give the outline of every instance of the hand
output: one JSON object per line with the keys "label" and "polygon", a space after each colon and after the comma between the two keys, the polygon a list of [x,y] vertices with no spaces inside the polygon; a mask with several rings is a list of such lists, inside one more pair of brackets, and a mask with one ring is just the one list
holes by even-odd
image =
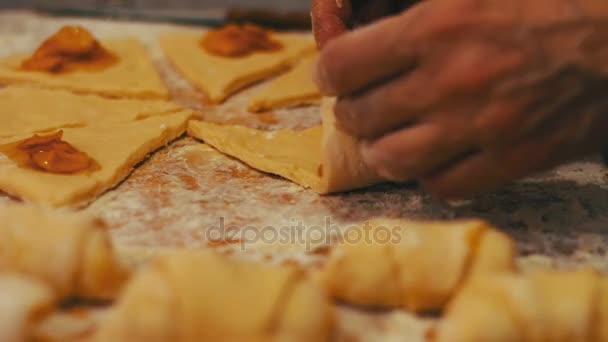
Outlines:
{"label": "hand", "polygon": [[446,198],[463,198],[586,154],[599,152],[608,142],[608,5],[605,0],[511,0],[431,0],[420,4],[401,14],[343,35],[329,42],[321,53],[317,75],[319,86],[324,94],[338,96],[336,111],[337,123],[345,130],[363,139],[362,153],[367,163],[381,174],[393,180],[419,179],[431,192]]}
{"label": "hand", "polygon": [[313,30],[319,46],[323,46],[330,40],[346,32],[352,28],[369,23],[386,16],[398,13],[415,0],[313,0],[312,5],[312,10]]}

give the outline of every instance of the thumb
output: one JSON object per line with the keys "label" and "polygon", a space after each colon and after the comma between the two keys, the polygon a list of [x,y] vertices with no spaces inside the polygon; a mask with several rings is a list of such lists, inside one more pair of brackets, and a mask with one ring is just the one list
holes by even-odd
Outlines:
{"label": "thumb", "polygon": [[312,18],[313,30],[317,43],[320,48],[324,47],[327,42],[336,37],[348,31],[347,23],[351,17],[352,11],[350,0],[313,0],[311,14]]}

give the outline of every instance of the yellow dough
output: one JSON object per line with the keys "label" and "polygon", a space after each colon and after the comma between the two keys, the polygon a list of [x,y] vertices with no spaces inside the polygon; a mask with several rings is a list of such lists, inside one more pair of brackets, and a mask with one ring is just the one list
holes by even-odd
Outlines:
{"label": "yellow dough", "polygon": [[0,270],[27,275],[48,285],[59,298],[75,297],[91,299],[112,299],[126,280],[127,273],[116,261],[105,223],[87,214],[75,213],[65,210],[54,210],[42,207],[21,205],[0,206]]}
{"label": "yellow dough", "polygon": [[310,34],[285,33],[276,33],[272,37],[283,44],[283,49],[275,52],[265,53],[256,53],[240,58],[229,58],[212,55],[205,51],[199,44],[202,34],[198,33],[181,32],[168,34],[161,37],[161,45],[167,57],[181,74],[207,95],[213,103],[220,103],[232,94],[248,85],[272,76],[287,69],[292,65],[303,55],[316,49],[314,41]]}
{"label": "yellow dough", "polygon": [[313,103],[321,99],[321,95],[312,77],[318,54],[314,54],[305,58],[300,62],[291,70],[273,80],[259,92],[254,95],[249,106],[249,110],[255,112],[260,112],[278,108]]}
{"label": "yellow dough", "polygon": [[328,341],[331,333],[332,321],[331,306],[325,294],[304,271],[294,267],[277,267],[241,262],[210,253],[181,253],[161,258],[135,276],[124,292],[121,299],[97,336],[98,341],[320,341]]}
{"label": "yellow dough", "polygon": [[29,341],[32,336],[32,330],[44,317],[52,311],[55,298],[51,290],[45,286],[31,279],[15,275],[4,274],[0,276],[0,341],[7,342],[16,342]]}
{"label": "yellow dough", "polygon": [[411,222],[393,219],[379,219],[367,223],[358,229],[350,231],[345,235],[342,243],[333,250],[323,272],[326,285],[334,298],[353,304],[376,307],[401,307],[415,311],[424,311],[441,309],[455,292],[463,281],[476,275],[488,272],[511,271],[514,267],[515,250],[510,239],[482,221],[430,222]]}
{"label": "yellow dough", "polygon": [[[147,155],[178,137],[185,131],[187,122],[193,114],[190,110],[176,113],[150,117],[145,119],[124,123],[94,125],[81,128],[64,128],[63,140],[86,153],[100,165],[102,169],[89,173],[65,174],[56,174],[20,167],[12,160],[0,152],[0,190],[29,201],[57,206],[82,204],[89,202],[102,193],[114,186],[130,174],[134,166],[143,160]],[[4,139],[0,139],[0,144],[12,143],[30,137],[23,136]]]}
{"label": "yellow dough", "polygon": [[47,88],[66,89],[79,93],[94,94],[115,97],[160,98],[168,98],[169,92],[160,77],[144,46],[136,39],[115,39],[101,42],[103,46],[119,57],[119,62],[105,69],[97,71],[77,71],[55,74],[40,72],[19,70],[20,63],[28,56],[22,55],[11,56],[0,59],[0,83],[9,84],[23,83],[32,84]]}
{"label": "yellow dough", "polygon": [[64,127],[79,127],[94,124],[128,122],[154,115],[176,112],[182,109],[173,102],[158,100],[109,99],[93,95],[76,95],[69,91],[43,89],[39,88],[15,86],[0,88],[0,138],[42,132]]}
{"label": "yellow dough", "polygon": [[469,282],[448,306],[447,313],[437,327],[434,342],[479,342],[494,341],[533,342],[608,341],[608,280],[591,271],[578,271],[563,273],[556,272],[535,273],[527,275],[508,274],[478,277]]}
{"label": "yellow dough", "polygon": [[238,126],[223,125],[194,121],[190,122],[188,131],[191,136],[198,138],[222,152],[238,159],[256,169],[281,176],[323,194],[351,190],[382,182],[382,178],[364,164],[359,152],[358,141],[335,127],[333,112],[333,100],[326,100],[322,106],[323,125],[302,131],[284,130],[269,132]]}

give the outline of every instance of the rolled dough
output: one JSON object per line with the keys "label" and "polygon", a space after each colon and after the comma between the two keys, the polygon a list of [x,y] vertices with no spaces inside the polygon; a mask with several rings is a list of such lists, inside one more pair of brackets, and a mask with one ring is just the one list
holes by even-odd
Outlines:
{"label": "rolled dough", "polygon": [[0,59],[0,84],[13,84],[20,83],[33,84],[45,88],[66,89],[79,93],[94,94],[115,97],[158,98],[164,99],[169,97],[169,92],[160,77],[146,49],[137,39],[117,39],[102,41],[103,46],[117,55],[121,59],[117,63],[105,69],[98,71],[77,71],[55,74],[45,72],[25,71],[19,69],[21,62],[28,56],[24,55],[16,55]]}
{"label": "rolled dough", "polygon": [[321,95],[316,85],[313,80],[313,72],[316,62],[318,54],[314,53],[301,61],[291,70],[271,81],[259,92],[252,97],[248,110],[255,112],[261,112],[277,108],[293,106],[313,103],[321,99]]}
{"label": "rolled dough", "polygon": [[523,342],[542,341],[584,341],[599,342],[608,340],[608,279],[592,271],[586,270],[568,272],[535,272],[528,274],[514,274],[488,275],[475,278],[468,282],[449,305],[444,317],[438,324],[434,341],[442,342],[463,341],[519,341]]}
{"label": "rolled dough", "polygon": [[5,274],[0,276],[0,341],[7,342],[15,342],[30,341],[33,337],[34,326],[53,310],[55,299],[52,291],[42,284],[28,278],[12,274]]}
{"label": "rolled dough", "polygon": [[332,323],[332,311],[330,303],[324,292],[305,271],[295,267],[277,266],[273,267],[260,264],[247,263],[208,252],[199,253],[183,252],[156,260],[148,269],[142,271],[130,282],[117,306],[106,320],[97,337],[98,341],[247,341],[328,341],[331,335]]}
{"label": "rolled dough", "polygon": [[240,58],[228,58],[209,54],[198,44],[203,34],[199,33],[181,33],[167,34],[161,37],[161,45],[167,57],[181,74],[207,95],[212,103],[221,103],[232,94],[250,84],[267,78],[287,69],[305,54],[317,49],[311,34],[283,33],[273,34],[273,38],[283,43],[283,49],[273,52],[254,53],[248,56]]}
{"label": "rolled dough", "polygon": [[467,279],[484,273],[513,271],[516,254],[512,241],[508,237],[486,223],[478,220],[451,222],[420,222],[392,219],[375,219],[355,230],[347,232],[344,239],[332,252],[323,272],[326,285],[333,297],[339,300],[354,304],[375,307],[400,307],[413,311],[425,311],[441,309]]}
{"label": "rolled dough", "polygon": [[240,160],[256,169],[281,176],[323,194],[353,190],[382,182],[382,178],[364,164],[358,148],[359,141],[336,128],[333,111],[334,100],[326,99],[321,106],[323,125],[302,131],[282,130],[269,132],[233,125],[220,125],[197,121],[190,122],[188,131],[191,136],[198,138],[220,151]]}
{"label": "rolled dough", "polygon": [[26,275],[47,285],[58,299],[73,297],[89,299],[113,299],[126,280],[128,274],[118,262],[114,255],[107,227],[104,222],[88,214],[76,213],[66,210],[55,210],[43,207],[27,205],[8,205],[0,208],[0,268],[5,272],[12,272]]}

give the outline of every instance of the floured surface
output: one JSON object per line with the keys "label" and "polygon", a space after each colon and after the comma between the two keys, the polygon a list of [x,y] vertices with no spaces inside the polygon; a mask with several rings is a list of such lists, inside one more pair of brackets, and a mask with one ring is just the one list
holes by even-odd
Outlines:
{"label": "floured surface", "polygon": [[[248,231],[257,231],[269,224],[275,227],[300,221],[310,235],[315,237],[320,230],[315,225],[325,225],[326,217],[343,229],[352,223],[375,216],[423,218],[482,217],[501,227],[518,241],[522,264],[528,268],[553,266],[563,268],[586,264],[608,269],[606,249],[608,245],[608,178],[604,167],[593,161],[574,163],[527,182],[513,185],[453,208],[437,203],[426,194],[411,186],[381,186],[366,191],[336,196],[322,197],[282,179],[261,174],[187,137],[155,154],[116,189],[104,195],[88,208],[107,220],[120,253],[134,262],[141,261],[155,254],[170,253],[173,249],[210,247],[205,236],[224,219],[224,226],[234,225],[242,229],[249,226]],[[204,117],[214,122],[242,124],[251,127],[268,129],[309,127],[319,123],[318,109],[279,110],[268,116],[252,115],[245,110],[251,96],[259,87],[241,93],[215,109],[206,109],[186,82],[179,80],[168,66],[162,65],[165,78],[171,80],[173,94],[182,102],[205,110]],[[166,25],[103,23],[97,21],[44,19],[33,20],[31,15],[0,15],[0,47],[24,51],[28,42],[34,45],[35,37],[42,37],[66,22],[86,24],[102,36],[135,35],[146,42],[158,63],[161,54],[154,39],[159,32],[175,29]],[[350,307],[340,307],[338,321],[340,341],[376,341],[381,339],[399,341],[420,341],[427,320],[415,319],[403,312],[368,312]],[[319,241],[313,241],[311,251],[307,252],[305,244],[286,245],[270,244],[260,241],[241,251],[239,243],[212,247],[250,259],[262,259],[274,262],[298,262],[315,266],[324,260],[326,250]],[[14,31],[18,29],[27,30],[28,34]],[[9,200],[0,196],[0,204]]]}

